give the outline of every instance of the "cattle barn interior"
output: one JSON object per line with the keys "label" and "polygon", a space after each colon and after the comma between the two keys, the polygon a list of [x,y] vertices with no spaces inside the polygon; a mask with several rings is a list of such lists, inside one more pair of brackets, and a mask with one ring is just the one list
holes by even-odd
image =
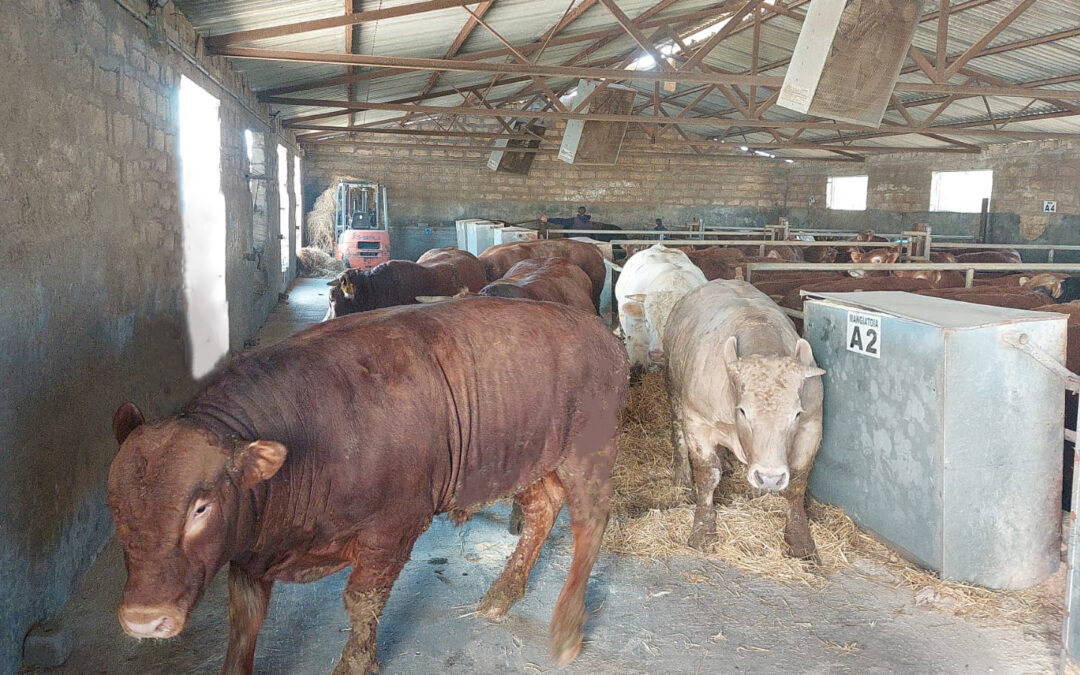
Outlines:
{"label": "cattle barn interior", "polygon": [[368,672],[477,672],[1080,672],[1079,527],[1072,515],[1076,397],[1080,381],[1080,7],[1072,0],[6,0],[0,3],[0,307],[0,672]]}

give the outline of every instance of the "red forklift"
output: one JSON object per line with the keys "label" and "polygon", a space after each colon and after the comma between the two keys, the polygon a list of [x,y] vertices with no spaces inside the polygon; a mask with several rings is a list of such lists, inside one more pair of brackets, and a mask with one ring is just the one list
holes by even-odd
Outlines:
{"label": "red forklift", "polygon": [[386,188],[380,184],[365,181],[345,180],[338,184],[334,194],[335,202],[335,257],[343,262],[345,268],[369,269],[390,260],[390,243],[388,227]]}

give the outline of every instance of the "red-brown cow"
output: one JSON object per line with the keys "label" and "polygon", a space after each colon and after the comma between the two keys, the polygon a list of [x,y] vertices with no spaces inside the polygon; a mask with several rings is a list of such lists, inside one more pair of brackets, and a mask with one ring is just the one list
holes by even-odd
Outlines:
{"label": "red-brown cow", "polygon": [[481,295],[497,297],[525,299],[554,302],[578,308],[587,312],[595,312],[591,297],[592,283],[587,274],[578,266],[563,258],[536,258],[522,261],[514,265],[504,277],[488,284],[480,291]]}
{"label": "red-brown cow", "polygon": [[957,262],[968,263],[1014,263],[1018,264],[1023,262],[1019,252],[1013,249],[999,249],[993,250],[963,253],[959,253],[954,256]]}
{"label": "red-brown cow", "polygon": [[1051,301],[1049,297],[1043,293],[1034,289],[1016,288],[997,288],[978,287],[974,288],[960,288],[930,289],[917,291],[918,294],[978,304],[1019,309],[1034,309]]}
{"label": "red-brown cow", "polygon": [[[479,258],[484,267],[487,281],[495,281],[503,277],[514,265],[523,260],[538,258],[563,258],[581,268],[588,276],[592,284],[591,296],[595,310],[598,311],[607,273],[603,256],[595,244],[569,239],[552,239],[509,243],[490,247],[480,254]],[[448,295],[453,293],[430,293],[429,295]]]}
{"label": "red-brown cow", "polygon": [[608,517],[619,408],[627,391],[629,368],[625,350],[599,318],[566,306],[482,297],[371,312],[321,323],[281,342],[236,358],[178,415],[146,424],[136,406],[127,402],[115,413],[114,432],[121,446],[109,472],[108,497],[129,572],[118,617],[125,631],[136,637],[168,638],[181,632],[189,614],[220,567],[229,562],[230,632],[224,672],[251,672],[256,641],[274,581],[309,582],[352,565],[343,600],[352,624],[336,673],[363,673],[375,669],[375,630],[380,613],[417,537],[439,512],[465,518],[486,503],[512,495],[523,507],[526,527],[505,571],[489,590],[479,610],[492,618],[504,614],[523,592],[531,568],[564,501],[569,505],[574,551],[568,577],[555,608],[551,628],[552,654],[560,664],[574,659],[581,647],[585,588]]}
{"label": "red-brown cow", "polygon": [[415,304],[417,295],[453,295],[464,289],[479,291],[487,282],[482,263],[469,252],[450,247],[429,250],[415,262],[404,260],[392,260],[368,270],[354,269],[347,270],[331,282],[330,303],[332,316],[340,317],[348,314],[401,305]]}

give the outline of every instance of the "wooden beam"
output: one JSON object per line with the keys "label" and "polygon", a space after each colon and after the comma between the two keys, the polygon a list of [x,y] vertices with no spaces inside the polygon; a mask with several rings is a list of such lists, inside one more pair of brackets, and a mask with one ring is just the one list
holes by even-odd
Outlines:
{"label": "wooden beam", "polygon": [[[444,58],[449,59],[454,58],[478,24],[478,19],[484,16],[494,3],[494,0],[488,0],[479,4],[476,9],[471,11],[470,15],[445,53]],[[426,96],[434,87],[442,75],[442,72],[433,72],[419,95]]]}
{"label": "wooden beam", "polygon": [[647,38],[627,15],[615,4],[614,0],[599,0],[602,5],[609,11],[622,28],[638,45],[644,51],[653,59],[659,69],[665,72],[674,72],[674,70],[664,57],[655,47],[651,40]]}
{"label": "wooden beam", "polygon": [[[398,104],[371,102],[347,102],[329,100],[280,98],[269,101],[283,105],[344,108],[360,110],[382,110],[431,114],[476,116],[480,117],[529,118],[563,120],[573,119],[648,124],[666,124],[671,122],[671,118],[660,116],[622,115],[524,110],[503,108],[499,109]],[[868,130],[866,126],[843,123],[795,121],[751,120],[705,117],[686,117],[679,120],[679,125],[722,127],[744,127],[750,129],[766,129],[775,128],[841,130]],[[947,127],[951,132],[967,135],[994,135],[1033,138],[1067,138],[1080,137],[1080,133],[1034,132],[1027,131],[999,132],[987,133],[991,130],[968,129],[958,132],[955,127]],[[911,127],[898,125],[882,125],[877,131],[886,134],[924,133],[928,131],[946,130],[946,127],[936,128]]]}
{"label": "wooden beam", "polygon": [[[558,46],[598,40],[605,46],[610,40],[623,36],[625,32],[619,27],[591,31],[571,36],[559,37],[551,36],[549,40],[542,40],[514,46],[526,56],[531,56],[549,46]],[[654,28],[670,21],[681,21],[692,22],[708,19],[732,1],[725,0],[694,11],[667,16],[662,19],[644,18],[644,14],[635,22],[642,28]],[[273,96],[346,84],[352,79],[348,76],[334,76],[283,87],[263,89],[258,92],[260,96]],[[455,60],[476,61],[508,56],[509,52],[504,48],[497,48],[457,56]],[[388,68],[357,74],[357,81],[369,80],[389,77],[411,71],[407,69]],[[556,33],[584,13],[584,9],[591,7],[597,0],[585,0],[582,4],[568,15],[562,26],[556,26]],[[570,61],[577,61],[586,52],[581,52]],[[664,0],[665,5],[669,5],[678,0]],[[805,3],[810,0],[798,0]]]}
{"label": "wooden beam", "polygon": [[680,70],[691,70],[698,67],[709,53],[721,42],[729,37],[739,27],[746,15],[757,8],[762,0],[748,0],[745,4],[727,19],[727,23],[715,34],[711,37],[681,66]]}
{"label": "wooden beam", "polygon": [[[949,79],[942,76],[947,66],[947,52],[948,28],[950,5],[951,0],[939,0],[938,22],[937,26],[936,43],[936,58],[934,66],[934,70],[938,75],[931,80],[933,81],[943,81]],[[918,51],[913,45],[912,50]]]}
{"label": "wooden beam", "polygon": [[1031,6],[1037,0],[1021,0],[1021,2],[990,30],[974,43],[958,57],[951,62],[942,74],[942,80],[946,81],[976,55],[1013,22],[1017,18]]}
{"label": "wooden beam", "polygon": [[[335,17],[303,21],[264,28],[239,31],[209,37],[205,39],[206,46],[215,47],[270,38],[274,38],[386,19],[402,17],[478,3],[482,0],[426,0],[418,2],[386,8],[353,13]],[[527,2],[538,0],[523,0]]]}
{"label": "wooden beam", "polygon": [[221,47],[212,50],[215,54],[234,58],[309,63],[315,63],[455,72],[470,72],[516,74],[532,76],[607,79],[652,82],[670,80],[711,84],[756,84],[769,87],[779,87],[782,82],[781,77],[753,77],[734,74],[713,73],[667,73],[567,66],[553,66],[532,64],[467,61],[459,59],[434,59],[320,52],[233,47]]}

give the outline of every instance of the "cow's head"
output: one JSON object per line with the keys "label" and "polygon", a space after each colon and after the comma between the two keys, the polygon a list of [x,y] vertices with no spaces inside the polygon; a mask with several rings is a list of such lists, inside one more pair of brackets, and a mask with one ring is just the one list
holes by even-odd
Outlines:
{"label": "cow's head", "polygon": [[633,294],[628,296],[620,309],[630,316],[640,319],[640,330],[632,331],[625,339],[632,366],[646,367],[663,366],[666,362],[663,346],[663,328],[680,295],[667,291],[658,291],[644,294]]}
{"label": "cow's head", "polygon": [[739,358],[737,352],[737,337],[727,338],[723,346],[723,357],[732,384],[735,424],[743,456],[738,458],[747,464],[747,480],[755,488],[778,491],[787,487],[790,477],[789,458],[797,436],[807,424],[821,424],[816,415],[807,415],[804,404],[808,394],[808,381],[823,375],[824,371],[815,365],[810,345],[803,338],[798,341],[794,357],[784,357],[755,355]]}
{"label": "cow's head", "polygon": [[1042,273],[1029,276],[1021,277],[1019,282],[1022,287],[1040,290],[1055,299],[1060,298],[1063,292],[1062,283],[1066,277],[1063,275],[1048,273]]}
{"label": "cow's head", "polygon": [[121,447],[111,466],[108,482],[108,499],[124,554],[128,576],[119,613],[120,624],[129,635],[140,638],[169,638],[181,632],[189,615],[218,569],[237,552],[256,527],[250,493],[255,486],[276,474],[286,458],[286,447],[279,442],[225,440],[187,419],[171,418],[147,424],[136,405],[125,402],[114,416],[114,433]]}
{"label": "cow's head", "polygon": [[[897,262],[899,257],[899,253],[898,249],[880,248],[865,252],[855,249],[850,252],[851,262],[858,263],[888,264]],[[880,274],[889,274],[886,272],[882,273],[862,270],[849,270],[851,276],[858,278]]]}

